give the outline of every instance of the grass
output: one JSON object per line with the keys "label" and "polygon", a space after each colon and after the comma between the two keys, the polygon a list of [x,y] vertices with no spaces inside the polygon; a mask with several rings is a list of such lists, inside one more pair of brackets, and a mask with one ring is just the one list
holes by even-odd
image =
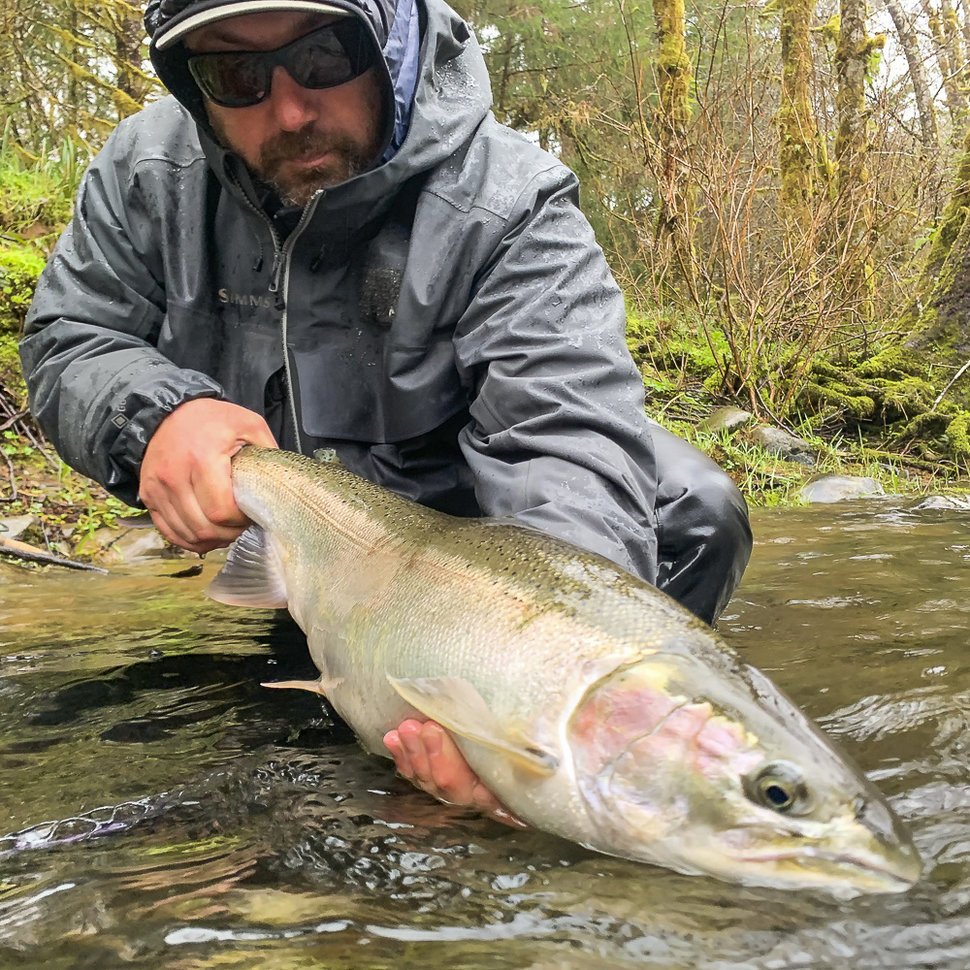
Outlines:
{"label": "grass", "polygon": [[0,435],[0,518],[32,515],[38,521],[21,538],[27,542],[71,558],[86,559],[98,558],[98,546],[90,540],[104,527],[112,528],[118,517],[130,512],[127,506],[112,497],[90,480],[74,472],[57,457],[27,416],[16,419],[27,407],[27,393],[20,371],[16,348],[17,334],[9,325],[0,331],[0,426],[10,423]]}
{"label": "grass", "polygon": [[660,420],[665,427],[689,441],[719,464],[734,480],[751,506],[768,507],[805,504],[799,492],[809,482],[824,475],[839,475],[870,478],[881,484],[886,493],[918,496],[933,493],[962,493],[970,490],[970,480],[954,466],[942,463],[932,468],[923,467],[928,463],[909,463],[905,457],[881,451],[862,438],[847,441],[840,436],[827,439],[803,426],[792,429],[810,445],[816,463],[811,466],[779,457],[749,439],[744,430],[711,432],[699,431],[692,422]]}
{"label": "grass", "polygon": [[48,250],[70,217],[81,176],[90,156],[87,148],[70,140],[46,141],[37,156],[29,156],[15,143],[9,120],[0,134],[0,224],[5,242],[34,240],[42,249]]}

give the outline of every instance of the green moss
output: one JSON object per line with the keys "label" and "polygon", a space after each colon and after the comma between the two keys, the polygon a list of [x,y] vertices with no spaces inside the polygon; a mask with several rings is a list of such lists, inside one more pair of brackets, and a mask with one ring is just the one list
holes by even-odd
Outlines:
{"label": "green moss", "polygon": [[26,388],[23,382],[20,366],[16,335],[12,332],[5,332],[0,329],[0,390],[7,398],[15,401],[19,410],[25,406],[26,396]]}
{"label": "green moss", "polygon": [[901,421],[909,422],[919,415],[936,410],[934,403],[936,390],[926,375],[926,369],[915,355],[900,347],[890,346],[856,364],[839,365],[822,357],[814,360],[810,369],[811,378],[800,392],[798,402],[802,408],[820,413],[837,414],[856,422],[890,426]]}
{"label": "green moss", "polygon": [[826,23],[816,30],[821,33],[824,38],[831,43],[836,43],[840,35],[841,19],[839,14],[833,14]]}
{"label": "green moss", "polygon": [[28,233],[48,245],[61,231],[71,215],[76,184],[73,172],[69,174],[52,167],[23,168],[14,156],[0,154],[0,223],[6,231],[18,234]]}
{"label": "green moss", "polygon": [[859,375],[857,370],[849,366],[836,364],[822,357],[817,357],[811,364],[809,372],[824,386],[834,385],[840,387],[845,394],[854,391],[865,393],[870,393],[872,389],[872,384]]}
{"label": "green moss", "polygon": [[644,315],[632,311],[627,318],[626,343],[636,363],[642,369],[645,364],[656,370],[674,372],[681,376],[703,381],[711,375],[719,377],[730,354],[730,344],[724,332],[712,320],[699,316],[669,319]]}
{"label": "green moss", "polygon": [[884,419],[890,423],[933,408],[933,389],[926,381],[918,377],[908,377],[899,380],[891,381],[878,381],[877,386],[882,390],[882,407]]}
{"label": "green moss", "polygon": [[947,417],[935,411],[928,411],[915,416],[906,423],[898,433],[897,440],[917,438],[932,438],[944,432],[949,421]]}
{"label": "green moss", "polygon": [[853,394],[847,385],[833,382],[825,385],[809,381],[803,387],[797,399],[802,406],[808,405],[818,410],[836,408],[859,420],[871,417],[876,412],[876,403],[873,398],[862,394]]}
{"label": "green moss", "polygon": [[11,330],[20,333],[26,313],[32,299],[37,280],[45,264],[45,257],[35,246],[28,244],[14,244],[0,248],[0,330]]}
{"label": "green moss", "polygon": [[864,361],[854,368],[854,373],[861,378],[901,378],[907,376],[920,376],[924,374],[925,369],[912,353],[906,351],[902,346],[891,345]]}
{"label": "green moss", "polygon": [[[956,184],[950,201],[947,205],[937,226],[932,233],[932,240],[925,266],[924,285],[931,285],[937,280],[954,244],[964,229],[970,208],[970,131],[964,139],[963,150],[958,159],[956,173]],[[921,320],[921,328],[925,329],[930,325],[927,321]],[[941,281],[935,284],[938,292]],[[952,266],[946,272],[952,274]]]}
{"label": "green moss", "polygon": [[935,233],[928,258],[928,263],[935,265],[940,264],[945,260],[962,229],[970,208],[962,204],[954,204],[945,213],[942,221]]}
{"label": "green moss", "polygon": [[949,446],[950,451],[957,457],[965,457],[970,455],[970,436],[968,436],[968,421],[970,421],[970,413],[962,410],[946,427],[945,433]]}

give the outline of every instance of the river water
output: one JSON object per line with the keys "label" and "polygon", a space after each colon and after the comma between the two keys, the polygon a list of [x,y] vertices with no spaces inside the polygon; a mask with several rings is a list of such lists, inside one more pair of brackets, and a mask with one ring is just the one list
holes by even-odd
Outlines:
{"label": "river water", "polygon": [[745,580],[720,625],[727,639],[792,695],[869,772],[910,827],[926,863],[923,881],[906,894],[838,901],[822,894],[746,889],[597,855],[540,833],[515,831],[435,803],[394,776],[390,763],[367,757],[311,694],[264,690],[259,682],[314,676],[298,629],[275,615],[225,608],[202,596],[216,563],[196,577],[171,576],[181,564],[166,562],[105,576],[0,563],[0,968],[170,968],[174,970],[427,967],[474,970],[641,967],[722,970],[929,968],[964,970],[970,965],[970,596],[970,512],[913,509],[913,500],[755,512],[756,549]]}

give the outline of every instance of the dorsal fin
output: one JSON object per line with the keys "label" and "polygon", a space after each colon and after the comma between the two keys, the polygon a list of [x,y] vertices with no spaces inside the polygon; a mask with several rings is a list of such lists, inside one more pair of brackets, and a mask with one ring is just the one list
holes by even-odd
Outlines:
{"label": "dorsal fin", "polygon": [[335,449],[331,448],[322,448],[314,450],[313,455],[314,460],[322,464],[335,464],[342,465]]}

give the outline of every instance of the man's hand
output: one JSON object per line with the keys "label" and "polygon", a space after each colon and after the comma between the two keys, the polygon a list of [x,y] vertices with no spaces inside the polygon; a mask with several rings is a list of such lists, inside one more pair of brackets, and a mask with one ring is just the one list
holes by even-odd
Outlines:
{"label": "man's hand", "polygon": [[451,738],[440,725],[432,721],[406,720],[396,730],[388,732],[383,740],[394,759],[398,772],[418,787],[444,802],[471,807],[488,816],[515,827],[526,827],[524,823],[506,810],[472,770]]}
{"label": "man's hand", "polygon": [[147,446],[141,468],[139,496],[151,513],[154,524],[166,539],[184,548],[201,554],[229,544],[251,523],[236,505],[231,484],[230,459],[246,443],[272,448],[278,447],[273,436],[261,415],[229,402],[206,398],[186,402],[170,413],[158,427]]}

